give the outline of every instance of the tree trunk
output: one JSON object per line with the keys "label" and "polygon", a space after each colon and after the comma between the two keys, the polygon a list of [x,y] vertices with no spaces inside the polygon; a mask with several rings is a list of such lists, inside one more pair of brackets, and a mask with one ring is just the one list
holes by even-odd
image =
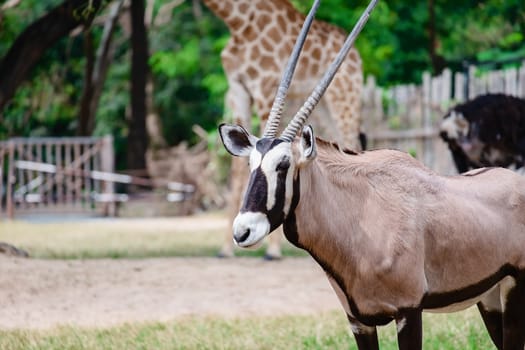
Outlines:
{"label": "tree trunk", "polygon": [[439,45],[438,40],[436,28],[435,9],[435,4],[434,0],[427,0],[428,12],[428,16],[429,18],[428,23],[429,45],[429,53],[432,69],[433,74],[439,74],[446,67],[446,63],[443,57],[437,53],[438,45]]}
{"label": "tree trunk", "polygon": [[77,136],[89,136],[92,132],[89,127],[90,121],[90,109],[94,86],[92,76],[93,78],[93,73],[95,57],[92,30],[89,30],[84,33],[84,52],[86,60],[84,79],[84,83],[81,100],[77,130]]}
{"label": "tree trunk", "polygon": [[27,77],[32,68],[36,65],[46,50],[67,34],[72,30],[80,25],[89,25],[104,2],[101,0],[66,0],[60,5],[56,7],[27,27],[17,38],[7,53],[0,62],[0,112],[12,98],[20,85]]}
{"label": "tree trunk", "polygon": [[145,159],[148,143],[148,137],[146,129],[146,87],[147,77],[149,73],[148,60],[148,44],[144,20],[145,16],[145,4],[144,0],[131,0],[131,12],[132,32],[131,36],[132,48],[131,81],[131,116],[128,122],[127,166],[130,169],[146,169],[146,163]]}
{"label": "tree trunk", "polygon": [[87,63],[83,95],[82,95],[77,135],[82,136],[90,136],[94,132],[96,113],[108,70],[113,60],[115,50],[115,46],[113,42],[113,35],[116,24],[123,6],[124,0],[119,0],[112,5],[104,27],[103,34],[96,54],[96,58],[94,57],[92,44],[90,52],[86,52]]}

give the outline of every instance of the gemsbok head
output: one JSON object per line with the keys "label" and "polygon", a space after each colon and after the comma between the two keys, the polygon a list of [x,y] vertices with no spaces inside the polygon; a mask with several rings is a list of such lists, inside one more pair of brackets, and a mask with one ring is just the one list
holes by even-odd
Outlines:
{"label": "gemsbok head", "polygon": [[372,0],[336,58],[308,99],[281,134],[277,136],[284,100],[305,36],[320,1],[315,1],[298,38],[277,93],[270,117],[261,138],[256,137],[240,126],[222,124],[219,129],[224,146],[231,154],[249,158],[250,176],[241,209],[233,224],[233,240],[241,247],[253,246],[282,224],[287,238],[293,244],[308,251],[324,270],[347,315],[359,349],[379,349],[376,327],[396,320],[399,349],[422,349],[421,311],[451,312],[477,304],[491,338],[498,349],[523,349],[525,341],[525,179],[508,170],[500,168],[477,169],[455,177],[439,176],[406,153],[390,150],[379,150],[356,153],[314,137],[312,128],[304,124],[378,1]]}

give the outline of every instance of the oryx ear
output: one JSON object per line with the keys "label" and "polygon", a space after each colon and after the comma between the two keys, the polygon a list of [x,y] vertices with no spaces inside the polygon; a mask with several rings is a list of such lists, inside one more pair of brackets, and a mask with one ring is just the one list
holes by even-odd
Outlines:
{"label": "oryx ear", "polygon": [[248,133],[242,126],[236,125],[221,124],[219,127],[219,133],[224,146],[229,153],[235,156],[249,156],[251,151],[258,139],[257,137]]}
{"label": "oryx ear", "polygon": [[317,155],[316,148],[316,143],[313,131],[313,129],[309,124],[303,128],[301,135],[301,139],[300,143],[301,147],[300,152],[301,150],[301,158],[299,163],[303,163],[308,162],[314,159]]}

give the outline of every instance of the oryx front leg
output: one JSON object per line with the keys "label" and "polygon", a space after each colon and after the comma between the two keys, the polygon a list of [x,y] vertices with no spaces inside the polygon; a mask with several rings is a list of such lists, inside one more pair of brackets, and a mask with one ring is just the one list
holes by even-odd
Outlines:
{"label": "oryx front leg", "polygon": [[416,309],[415,310],[411,310],[404,313],[403,317],[396,319],[397,329],[398,345],[400,350],[422,350],[422,312]]}
{"label": "oryx front leg", "polygon": [[496,348],[500,350],[503,349],[503,311],[500,296],[500,286],[498,285],[492,289],[492,290],[485,294],[477,305],[483,321]]}
{"label": "oryx front leg", "polygon": [[360,350],[379,350],[379,345],[376,327],[372,327],[364,325],[351,316],[347,315],[348,320],[358,348]]}
{"label": "oryx front leg", "polygon": [[524,349],[525,343],[525,278],[520,276],[520,277],[514,280],[509,278],[503,281],[501,288],[501,299],[503,307],[503,349],[506,350]]}

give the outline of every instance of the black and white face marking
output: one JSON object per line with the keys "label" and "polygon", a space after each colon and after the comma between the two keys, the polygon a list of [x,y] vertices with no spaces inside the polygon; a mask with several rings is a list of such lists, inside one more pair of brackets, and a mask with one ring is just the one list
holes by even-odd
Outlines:
{"label": "black and white face marking", "polygon": [[[237,156],[249,156],[250,176],[244,199],[239,213],[236,217],[233,224],[233,237],[236,244],[242,247],[248,247],[254,245],[260,241],[267,235],[281,225],[290,212],[294,195],[294,178],[297,167],[309,162],[316,157],[316,149],[315,140],[311,126],[306,126],[303,130],[298,155],[296,160],[292,151],[292,143],[278,138],[264,138],[260,139],[250,134],[241,126],[221,124],[219,128],[219,133],[225,147],[230,154]],[[299,191],[297,185],[295,191]]]}
{"label": "black and white face marking", "polygon": [[290,207],[293,194],[293,178],[294,168],[292,159],[291,143],[276,139],[263,138],[257,141],[250,154],[250,176],[244,199],[239,213],[233,223],[234,239],[239,246],[246,247],[256,244],[268,234],[277,228],[284,220]]}

